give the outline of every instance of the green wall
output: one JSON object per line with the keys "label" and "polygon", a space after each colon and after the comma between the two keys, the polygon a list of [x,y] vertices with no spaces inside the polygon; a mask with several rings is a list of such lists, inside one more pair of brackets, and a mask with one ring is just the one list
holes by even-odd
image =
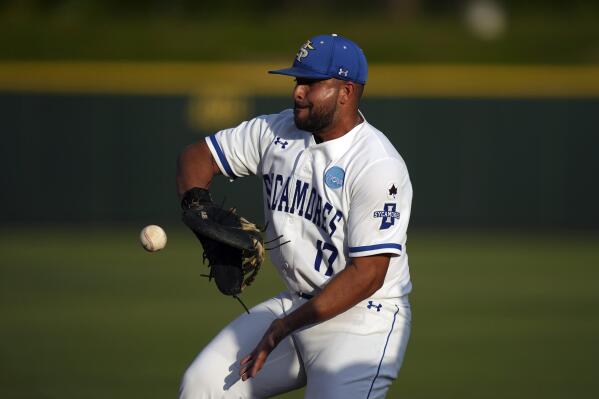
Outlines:
{"label": "green wall", "polygon": [[[367,119],[391,139],[408,164],[414,188],[412,226],[457,227],[581,227],[599,228],[599,192],[596,175],[599,170],[599,99],[512,99],[366,98],[362,107]],[[0,92],[1,175],[0,223],[124,222],[169,224],[178,222],[179,215],[174,180],[176,157],[184,146],[210,132],[191,127],[189,120],[189,97],[176,96],[69,95]],[[221,178],[212,186],[216,198],[238,206],[242,212],[261,220],[261,202],[256,177],[230,183]],[[290,105],[290,99],[277,97],[257,97],[246,100],[251,114],[272,113]]]}

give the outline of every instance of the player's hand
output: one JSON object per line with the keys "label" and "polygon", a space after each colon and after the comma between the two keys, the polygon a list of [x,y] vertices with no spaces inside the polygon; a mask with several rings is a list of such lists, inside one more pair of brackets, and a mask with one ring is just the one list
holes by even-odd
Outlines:
{"label": "player's hand", "polygon": [[275,319],[272,323],[254,350],[240,361],[240,376],[243,381],[256,376],[263,366],[267,358],[272,351],[289,332],[283,319]]}

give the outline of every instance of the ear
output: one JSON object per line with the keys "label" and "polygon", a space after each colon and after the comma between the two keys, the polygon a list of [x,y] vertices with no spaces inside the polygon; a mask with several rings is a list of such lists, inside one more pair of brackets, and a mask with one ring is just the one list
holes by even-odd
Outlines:
{"label": "ear", "polygon": [[340,104],[346,104],[350,102],[353,97],[355,93],[356,87],[354,83],[350,81],[340,81],[341,83],[340,82],[341,87],[340,87],[338,100]]}

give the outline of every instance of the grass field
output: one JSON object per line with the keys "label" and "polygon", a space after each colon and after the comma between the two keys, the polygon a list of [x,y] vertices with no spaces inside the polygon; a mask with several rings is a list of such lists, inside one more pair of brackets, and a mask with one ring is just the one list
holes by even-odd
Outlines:
{"label": "grass field", "polygon": [[35,14],[2,12],[0,1],[0,60],[174,60],[290,62],[297,46],[316,34],[337,32],[353,38],[365,49],[369,62],[533,64],[596,64],[599,60],[599,13],[596,5],[566,13],[555,10],[524,12],[517,10],[510,11],[508,28],[505,35],[493,41],[479,39],[468,31],[458,13],[445,15],[398,19],[381,10],[369,9],[370,13],[362,7],[356,14],[309,12],[309,23],[296,12],[280,15],[243,16],[230,14],[218,16],[148,14],[143,16],[108,16],[63,12]]}
{"label": "grass field", "polygon": [[[145,253],[138,244],[136,228],[104,229],[28,229],[0,229],[0,398],[57,398],[175,398],[181,373],[200,348],[228,321],[242,310],[233,299],[222,298],[199,274],[204,271],[199,262],[201,253],[192,234],[171,228],[167,250],[156,254]],[[411,233],[408,248],[415,289],[411,298],[414,311],[413,335],[402,371],[389,394],[389,398],[598,398],[597,360],[599,356],[599,240],[598,234],[494,232],[418,232]],[[256,285],[243,296],[250,306],[283,288],[271,267],[266,267]],[[284,398],[302,398],[299,391]]]}

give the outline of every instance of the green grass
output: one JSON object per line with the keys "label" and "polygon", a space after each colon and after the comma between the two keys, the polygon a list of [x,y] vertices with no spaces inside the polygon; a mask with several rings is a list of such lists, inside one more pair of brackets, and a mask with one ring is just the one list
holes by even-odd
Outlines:
{"label": "green grass", "polygon": [[[192,233],[171,228],[167,249],[157,254],[146,253],[138,246],[136,229],[28,229],[0,229],[0,398],[175,398],[181,373],[199,350],[226,322],[240,313],[241,307],[232,299],[223,298],[199,274],[204,271],[199,261],[201,255]],[[452,231],[411,233],[408,247],[415,289],[411,298],[414,310],[413,333],[402,372],[389,394],[389,398],[590,398],[599,396],[599,383],[596,377],[596,361],[599,356],[599,236],[593,234],[460,233]],[[283,288],[271,267],[266,267],[257,282],[244,296],[250,306]],[[299,391],[285,398],[303,397]]]}
{"label": "green grass", "polygon": [[246,61],[291,62],[295,49],[308,38],[316,34],[337,32],[353,38],[364,48],[370,62],[460,63],[591,64],[599,62],[599,11],[592,7],[585,11],[566,13],[524,13],[517,11],[511,13],[506,34],[494,41],[481,40],[470,33],[457,13],[440,16],[422,15],[414,18],[398,19],[380,12],[352,15],[310,13],[309,24],[304,16],[298,14],[255,16],[232,15],[211,17],[201,15],[184,17],[175,15],[153,14],[142,16],[111,16],[81,13],[57,12],[53,14],[23,14],[0,10],[0,60],[139,60]]}

